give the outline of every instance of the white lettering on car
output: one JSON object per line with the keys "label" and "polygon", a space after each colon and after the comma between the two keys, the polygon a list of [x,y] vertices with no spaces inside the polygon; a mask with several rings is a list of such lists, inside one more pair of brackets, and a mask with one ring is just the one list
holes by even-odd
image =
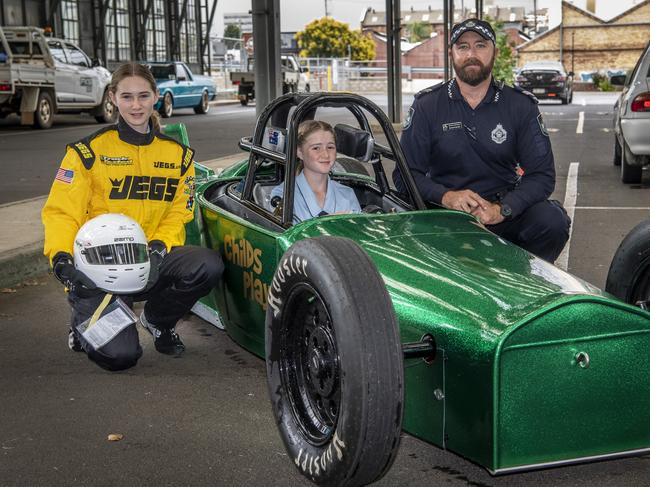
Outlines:
{"label": "white lettering on car", "polygon": [[271,285],[268,290],[268,297],[267,301],[269,306],[273,309],[273,314],[276,318],[280,312],[280,307],[282,304],[282,300],[277,296],[281,291],[281,285],[286,282],[286,278],[291,276],[292,274],[301,274],[308,278],[307,269],[308,262],[305,258],[295,257],[291,254],[280,262],[272,280]]}
{"label": "white lettering on car", "polygon": [[334,436],[327,449],[319,455],[312,455],[306,452],[303,459],[303,449],[300,449],[298,456],[295,460],[295,464],[305,472],[312,476],[318,476],[323,473],[325,473],[327,469],[333,462],[332,447],[336,453],[336,458],[339,462],[343,459],[345,447],[345,443],[338,437],[338,433],[335,433]]}

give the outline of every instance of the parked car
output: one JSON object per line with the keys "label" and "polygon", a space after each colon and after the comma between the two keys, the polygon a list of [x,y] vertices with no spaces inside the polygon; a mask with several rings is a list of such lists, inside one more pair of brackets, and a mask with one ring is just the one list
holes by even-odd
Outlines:
{"label": "parked car", "polygon": [[[392,126],[384,112],[369,100],[351,93],[287,94],[272,101],[259,116],[253,136],[241,139],[244,159],[216,175],[197,163],[197,217],[188,227],[187,242],[219,250],[225,261],[224,277],[194,310],[225,330],[236,343],[266,360],[268,388],[275,420],[290,459],[304,476],[321,485],[365,485],[380,478],[390,468],[399,446],[401,430],[470,459],[495,474],[645,453],[650,450],[650,377],[634,359],[650,350],[650,313],[623,302],[491,233],[474,216],[423,202]],[[331,214],[292,224],[298,125],[309,118],[334,122],[339,157],[356,159],[371,174],[333,173],[331,178],[354,189],[363,211],[359,214]],[[396,190],[387,176],[396,165],[407,187],[403,193]],[[271,197],[272,189],[284,182],[284,195]]]}
{"label": "parked car", "polygon": [[6,27],[0,27],[0,118],[13,113],[21,114],[21,123],[44,129],[51,127],[55,113],[89,113],[100,123],[114,122],[117,118],[117,112],[110,101],[107,90],[111,77],[110,72],[100,65],[98,60],[92,60],[76,45],[66,40],[45,36],[42,29],[31,27]]}
{"label": "parked car", "polygon": [[160,92],[160,98],[155,107],[165,119],[172,116],[174,109],[181,108],[193,108],[196,114],[206,114],[209,110],[209,102],[216,97],[216,84],[210,77],[194,74],[184,62],[152,62],[148,64],[153,74]]}
{"label": "parked car", "polygon": [[515,85],[532,93],[539,99],[558,99],[564,104],[571,103],[573,96],[573,72],[566,72],[562,64],[558,62],[546,61],[538,61],[525,64],[515,79]]}
{"label": "parked car", "polygon": [[613,85],[623,86],[623,90],[615,104],[613,126],[615,136],[614,147],[614,165],[620,165],[622,182],[628,184],[637,184],[642,181],[642,168],[650,163],[650,41],[629,75],[615,75],[610,79]]}

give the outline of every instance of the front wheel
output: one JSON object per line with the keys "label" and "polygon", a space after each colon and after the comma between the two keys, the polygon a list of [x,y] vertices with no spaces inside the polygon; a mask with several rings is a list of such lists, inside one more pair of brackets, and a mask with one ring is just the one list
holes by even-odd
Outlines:
{"label": "front wheel", "polygon": [[173,113],[173,101],[171,93],[167,92],[164,96],[160,111],[162,118],[170,118]]}
{"label": "front wheel", "polygon": [[40,129],[47,129],[52,127],[55,110],[52,98],[49,92],[41,90],[38,97],[36,110],[34,113],[34,126]]}
{"label": "front wheel", "polygon": [[398,451],[404,403],[403,362],[397,322],[391,300],[380,274],[366,253],[352,240],[335,237],[319,237],[298,241],[286,251],[275,272],[269,293],[266,317],[266,356],[268,388],[277,425],[288,455],[303,475],[319,485],[344,486],[366,485],[379,479],[389,470]]}
{"label": "front wheel", "polygon": [[194,112],[197,114],[207,114],[209,110],[209,100],[208,93],[204,91],[201,97],[201,102],[198,106],[194,107]]}
{"label": "front wheel", "polygon": [[615,254],[608,272],[605,290],[628,303],[648,306],[650,302],[650,220],[646,220],[635,227],[622,241]]}
{"label": "front wheel", "polygon": [[104,93],[99,110],[95,116],[96,121],[100,123],[114,123],[117,118],[117,111],[114,106],[110,99],[108,89]]}

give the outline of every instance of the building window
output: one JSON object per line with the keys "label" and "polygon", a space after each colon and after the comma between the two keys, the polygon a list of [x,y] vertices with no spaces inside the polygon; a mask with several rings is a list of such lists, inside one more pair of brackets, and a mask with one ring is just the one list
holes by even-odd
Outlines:
{"label": "building window", "polygon": [[61,16],[63,32],[63,38],[70,41],[79,44],[79,30],[78,7],[76,0],[61,0]]}
{"label": "building window", "polygon": [[152,11],[147,19],[146,28],[146,59],[154,61],[163,61],[167,60],[166,38],[165,31],[165,11],[164,0],[154,0]]}
{"label": "building window", "polygon": [[129,34],[129,23],[128,0],[109,0],[109,6],[107,10],[106,19],[107,55],[109,60],[116,61],[127,61],[131,59],[131,50]]}
{"label": "building window", "polygon": [[188,0],[186,6],[186,13],[185,18],[181,26],[180,35],[181,57],[190,63],[194,63],[198,62],[197,49],[198,51],[195,11],[196,13],[195,0]]}

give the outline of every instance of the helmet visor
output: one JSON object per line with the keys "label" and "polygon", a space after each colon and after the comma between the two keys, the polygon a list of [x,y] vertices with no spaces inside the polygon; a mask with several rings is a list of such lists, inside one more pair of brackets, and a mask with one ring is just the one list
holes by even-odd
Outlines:
{"label": "helmet visor", "polygon": [[138,264],[148,262],[148,250],[146,245],[134,243],[119,243],[87,248],[80,251],[90,265],[119,265]]}

